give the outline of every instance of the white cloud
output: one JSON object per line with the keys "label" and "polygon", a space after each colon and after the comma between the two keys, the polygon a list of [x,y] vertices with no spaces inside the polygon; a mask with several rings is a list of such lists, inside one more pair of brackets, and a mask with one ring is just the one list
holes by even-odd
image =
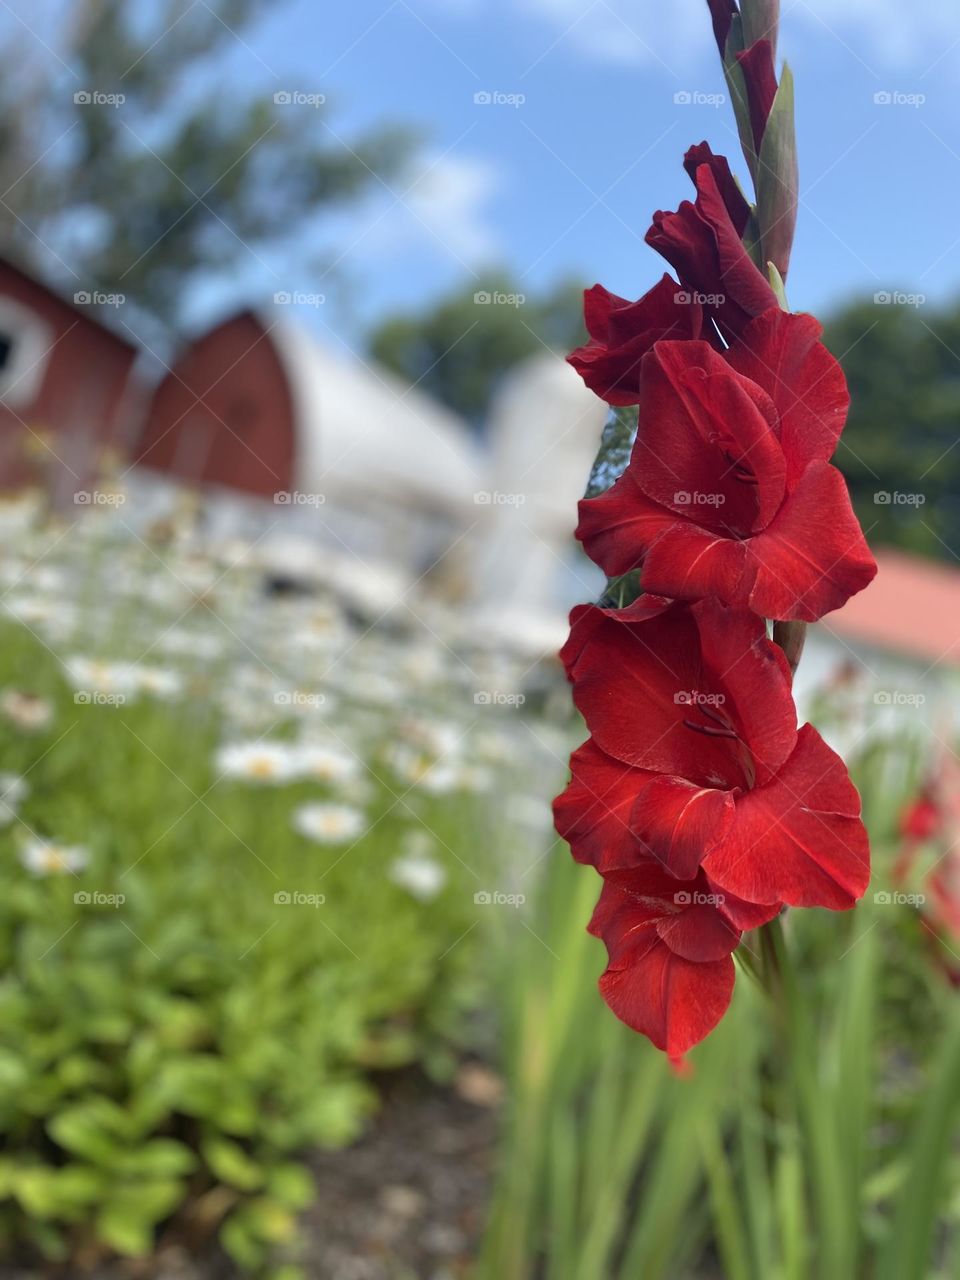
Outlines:
{"label": "white cloud", "polygon": [[[573,49],[590,58],[610,62],[633,62],[659,66],[681,79],[706,56],[714,57],[711,26],[706,0],[597,0],[591,5],[588,0],[511,0],[511,7],[540,18],[550,29],[544,47],[544,61],[556,50]],[[960,61],[960,7],[952,0],[782,0],[785,53],[792,40],[838,41],[872,70],[910,70],[921,76],[935,60],[948,56]]]}
{"label": "white cloud", "polygon": [[691,62],[712,47],[711,26],[705,0],[671,0],[667,5],[661,0],[597,0],[592,4],[579,0],[518,0],[528,13],[545,18],[554,28],[552,38],[557,43],[545,46],[544,60],[565,46],[572,47],[589,56],[603,61],[651,63],[679,76],[689,67]]}
{"label": "white cloud", "polygon": [[474,267],[502,255],[502,246],[494,231],[488,204],[501,186],[500,171],[494,164],[474,157],[420,155],[413,170],[392,185],[393,194],[382,193],[366,210],[364,219],[353,218],[353,232],[358,253],[379,255],[410,246],[447,258],[462,267]]}
{"label": "white cloud", "polygon": [[447,156],[437,161],[427,160],[423,175],[405,198],[405,203],[417,220],[417,225],[469,265],[474,265],[497,254],[501,247],[486,214],[490,200],[500,186],[500,176],[496,166],[487,161],[473,158]]}
{"label": "white cloud", "polygon": [[960,53],[960,10],[952,0],[793,0],[784,0],[785,27],[803,24],[809,34],[817,34],[824,40],[838,39],[870,68],[878,72],[883,69],[910,70],[922,76],[933,63]]}

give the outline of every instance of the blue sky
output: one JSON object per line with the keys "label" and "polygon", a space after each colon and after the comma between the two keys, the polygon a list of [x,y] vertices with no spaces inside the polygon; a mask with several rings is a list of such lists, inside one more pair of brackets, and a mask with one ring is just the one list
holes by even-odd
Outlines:
{"label": "blue sky", "polygon": [[[563,278],[578,277],[635,297],[656,279],[662,267],[642,238],[654,208],[671,208],[689,192],[680,157],[689,144],[707,137],[715,149],[739,157],[729,105],[677,104],[674,94],[722,95],[724,88],[703,0],[354,0],[349,4],[275,0],[267,18],[233,42],[216,76],[230,89],[326,95],[321,117],[308,105],[276,108],[303,112],[304,125],[346,142],[378,123],[412,124],[423,141],[407,176],[387,189],[380,185],[345,217],[320,212],[302,238],[265,258],[246,255],[233,279],[202,290],[195,302],[198,318],[240,300],[268,297],[278,289],[326,293],[322,324],[354,336],[387,310],[418,307],[437,294],[468,283],[480,289],[494,266],[506,266],[532,294]],[[956,215],[960,168],[960,5],[936,0],[784,0],[781,50],[796,74],[803,205],[790,283],[791,306],[822,312],[855,293],[900,288],[934,300],[960,293],[960,220]],[[305,264],[322,251],[338,268],[327,278]],[[477,104],[477,93],[503,94],[515,100]],[[883,92],[914,100],[882,105],[874,97]]]}
{"label": "blue sky", "polygon": [[[680,159],[687,144],[707,137],[716,149],[738,155],[730,107],[674,103],[678,90],[716,96],[724,90],[703,0],[376,0],[330,6],[303,0],[278,8],[252,41],[264,80],[328,95],[330,124],[342,136],[378,120],[411,121],[424,135],[421,180],[400,200],[382,190],[344,226],[316,227],[316,238],[334,240],[356,295],[350,323],[396,306],[415,306],[465,280],[481,282],[491,263],[506,263],[532,292],[566,275],[599,281],[633,297],[658,276],[660,261],[641,241],[655,207],[671,208],[688,193]],[[937,0],[785,0],[781,48],[796,74],[803,201],[790,292],[792,306],[822,311],[856,292],[900,288],[934,299],[960,292],[960,110],[960,7]],[[522,104],[475,104],[475,92],[524,95]],[[874,95],[885,92],[923,101],[877,104]],[[238,62],[257,67],[250,54],[237,49]]]}

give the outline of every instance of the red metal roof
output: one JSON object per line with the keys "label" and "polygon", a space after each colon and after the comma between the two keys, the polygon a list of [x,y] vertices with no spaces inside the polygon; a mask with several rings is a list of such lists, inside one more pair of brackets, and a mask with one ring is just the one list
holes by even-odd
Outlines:
{"label": "red metal roof", "polygon": [[960,664],[960,564],[936,562],[893,549],[880,549],[875,552],[879,573],[869,587],[854,597],[840,610],[826,616],[821,625],[849,642],[856,642],[932,663]]}

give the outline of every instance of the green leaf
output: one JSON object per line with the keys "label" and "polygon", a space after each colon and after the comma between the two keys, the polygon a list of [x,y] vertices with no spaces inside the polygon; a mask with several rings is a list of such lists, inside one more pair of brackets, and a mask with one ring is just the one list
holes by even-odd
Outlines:
{"label": "green leaf", "polygon": [[140,1147],[123,1154],[117,1165],[117,1170],[127,1176],[149,1178],[159,1178],[176,1177],[190,1173],[197,1167],[198,1159],[194,1152],[182,1142],[167,1138],[156,1138],[146,1142]]}
{"label": "green leaf", "polygon": [[930,1275],[930,1258],[938,1211],[941,1205],[945,1171],[960,1116],[960,1018],[956,1018],[941,1052],[936,1071],[914,1125],[910,1141],[909,1169],[902,1191],[897,1201],[889,1237],[880,1252],[880,1264],[877,1271],[878,1280],[899,1280],[903,1277]]}
{"label": "green leaf", "polygon": [[117,1105],[108,1099],[95,1097],[65,1110],[54,1116],[47,1123],[47,1131],[56,1143],[64,1149],[95,1164],[106,1165],[113,1161],[121,1148],[126,1128],[126,1115]]}
{"label": "green leaf", "polygon": [[224,1137],[210,1137],[202,1142],[200,1151],[213,1173],[220,1181],[243,1191],[251,1191],[259,1189],[264,1183],[264,1170],[244,1150],[240,1145]]}
{"label": "green leaf", "polygon": [[298,1211],[305,1209],[315,1199],[316,1187],[313,1178],[307,1168],[302,1165],[290,1162],[276,1166],[267,1172],[267,1188],[271,1196],[291,1210]]}
{"label": "green leaf", "polygon": [[788,65],[784,63],[780,83],[767,122],[760,150],[756,174],[757,212],[763,262],[775,265],[781,277],[786,277],[796,227],[799,192],[799,180],[794,115],[794,92],[793,79]]}
{"label": "green leaf", "polygon": [[628,464],[637,428],[637,410],[633,407],[614,408],[604,427],[599,448],[592,467],[585,494],[587,498],[595,497],[609,489],[620,476]]}
{"label": "green leaf", "polygon": [[131,1256],[142,1256],[152,1251],[155,1226],[174,1210],[184,1197],[185,1189],[181,1182],[169,1180],[157,1180],[111,1188],[109,1201],[96,1220],[97,1237],[119,1252]]}

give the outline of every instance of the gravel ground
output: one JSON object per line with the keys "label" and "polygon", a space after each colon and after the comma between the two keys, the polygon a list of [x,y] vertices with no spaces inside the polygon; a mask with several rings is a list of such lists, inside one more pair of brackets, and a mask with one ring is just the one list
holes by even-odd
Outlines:
{"label": "gravel ground", "polygon": [[[385,1086],[383,1105],[362,1140],[342,1151],[317,1153],[310,1161],[318,1187],[317,1203],[305,1214],[302,1264],[311,1280],[459,1280],[466,1276],[480,1237],[491,1185],[502,1084],[488,1069],[475,1063],[462,1066],[453,1088],[440,1088],[413,1072],[401,1074]],[[237,1272],[217,1250],[200,1258],[173,1244],[147,1263],[34,1270],[0,1266],[0,1280],[73,1280],[82,1276],[103,1280],[237,1280]]]}

